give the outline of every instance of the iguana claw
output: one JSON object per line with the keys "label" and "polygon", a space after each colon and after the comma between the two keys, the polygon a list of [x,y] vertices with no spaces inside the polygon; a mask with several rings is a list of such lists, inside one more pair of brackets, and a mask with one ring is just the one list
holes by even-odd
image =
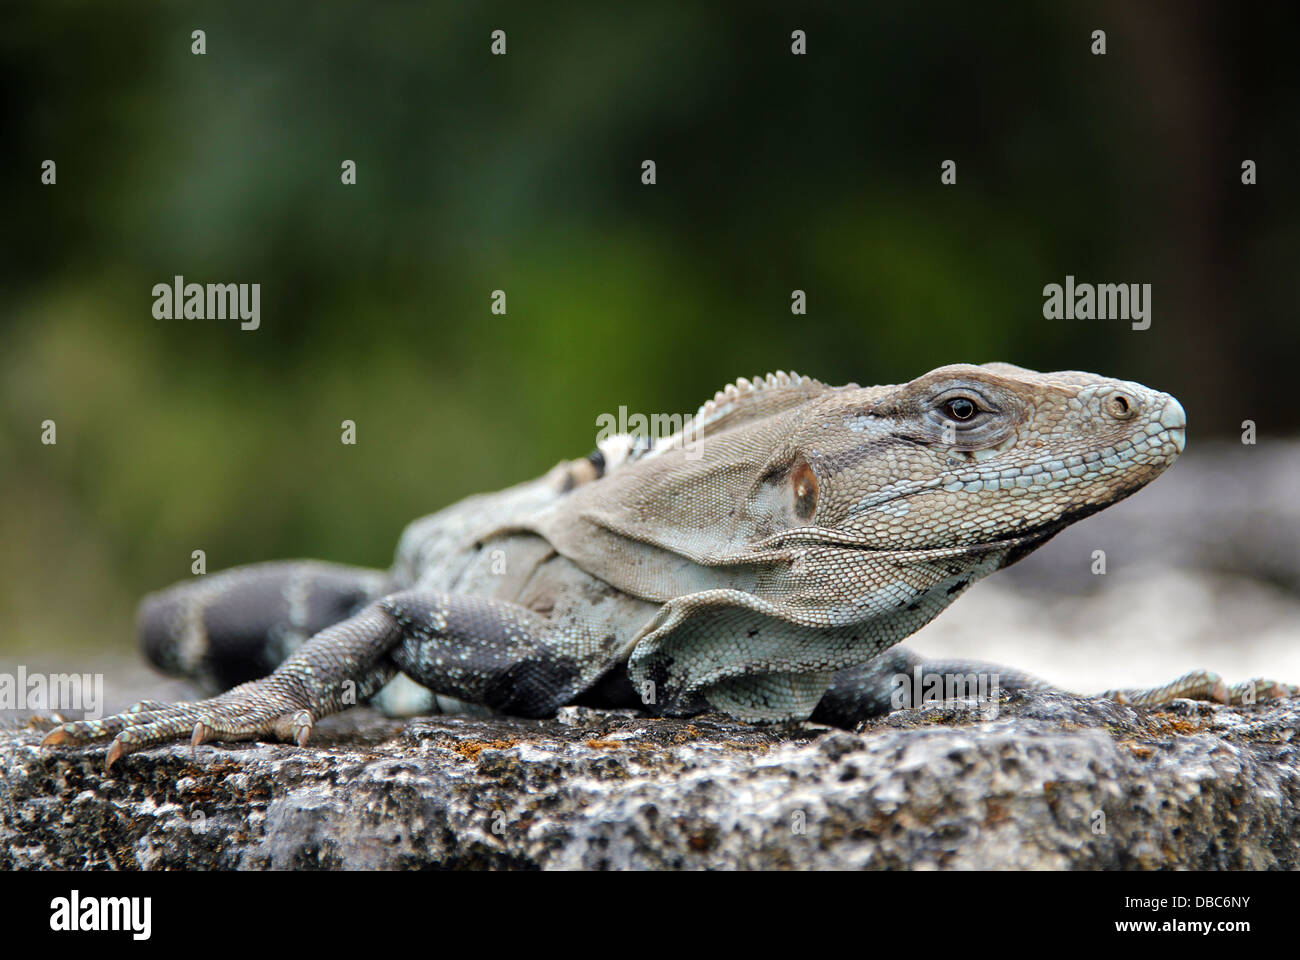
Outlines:
{"label": "iguana claw", "polygon": [[106,773],[111,771],[113,765],[124,753],[124,747],[120,741],[115,739],[110,745],[107,751],[106,756],[105,769]]}
{"label": "iguana claw", "polygon": [[202,720],[198,720],[194,725],[190,742],[193,757],[197,754],[197,746],[205,741],[207,730]]}

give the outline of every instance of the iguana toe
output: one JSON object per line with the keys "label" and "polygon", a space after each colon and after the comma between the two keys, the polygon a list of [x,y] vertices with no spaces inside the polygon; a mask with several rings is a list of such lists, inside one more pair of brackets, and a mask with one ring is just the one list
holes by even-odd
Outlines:
{"label": "iguana toe", "polygon": [[212,699],[195,703],[179,703],[168,706],[149,701],[138,704],[124,712],[97,720],[64,723],[49,732],[42,742],[42,747],[84,744],[111,738],[106,758],[107,769],[123,756],[158,744],[188,739],[192,748],[209,741],[237,741],[273,736],[302,744],[306,743],[314,723],[314,716],[282,686],[255,681]]}
{"label": "iguana toe", "polygon": [[300,747],[305,747],[313,730],[314,719],[309,711],[301,710],[296,713],[288,720],[292,730],[292,740]]}

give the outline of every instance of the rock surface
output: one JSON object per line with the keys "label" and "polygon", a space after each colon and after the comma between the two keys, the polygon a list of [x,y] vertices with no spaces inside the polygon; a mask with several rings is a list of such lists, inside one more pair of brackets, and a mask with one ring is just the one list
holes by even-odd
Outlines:
{"label": "rock surface", "polygon": [[1012,694],[993,704],[956,701],[897,712],[854,733],[806,724],[759,729],[712,716],[676,721],[570,707],[549,721],[440,717],[398,722],[364,709],[322,723],[308,749],[276,744],[172,746],[130,755],[105,777],[102,749],[38,751],[39,732],[0,733],[0,868],[669,868],[1300,868],[1300,702],[1281,700],[1238,709],[1183,701],[1152,711],[1055,694]]}

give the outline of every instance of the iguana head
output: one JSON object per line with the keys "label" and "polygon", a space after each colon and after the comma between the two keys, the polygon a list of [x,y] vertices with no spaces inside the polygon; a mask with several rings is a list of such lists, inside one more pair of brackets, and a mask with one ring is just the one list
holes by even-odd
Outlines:
{"label": "iguana head", "polygon": [[1186,419],[1182,406],[1171,396],[1135,383],[1079,372],[1039,373],[1005,363],[943,366],[901,386],[833,388],[800,406],[753,495],[759,513],[773,513],[775,485],[784,486],[785,523],[772,522],[764,547],[798,541],[891,551],[967,547],[974,551],[1004,546],[1012,548],[1004,563],[1014,561],[1070,523],[1132,494],[1170,466],[1184,448]]}

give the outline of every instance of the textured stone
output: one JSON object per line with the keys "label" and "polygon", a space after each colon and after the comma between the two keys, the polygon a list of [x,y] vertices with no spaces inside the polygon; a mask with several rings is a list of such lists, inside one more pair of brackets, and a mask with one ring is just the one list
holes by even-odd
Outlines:
{"label": "textured stone", "polygon": [[995,705],[954,702],[898,712],[855,733],[806,724],[758,728],[711,716],[687,720],[657,719],[571,707],[550,721],[440,717],[400,722],[363,709],[323,723],[309,748],[272,744],[158,747],[125,758],[109,777],[103,771],[104,748],[40,753],[37,732],[0,733],[0,868],[796,868],[1288,868],[1300,866],[1300,749],[1291,739],[1300,725],[1300,702],[1284,701],[1237,709],[1183,701],[1152,711],[1052,694],[1014,695]]}

